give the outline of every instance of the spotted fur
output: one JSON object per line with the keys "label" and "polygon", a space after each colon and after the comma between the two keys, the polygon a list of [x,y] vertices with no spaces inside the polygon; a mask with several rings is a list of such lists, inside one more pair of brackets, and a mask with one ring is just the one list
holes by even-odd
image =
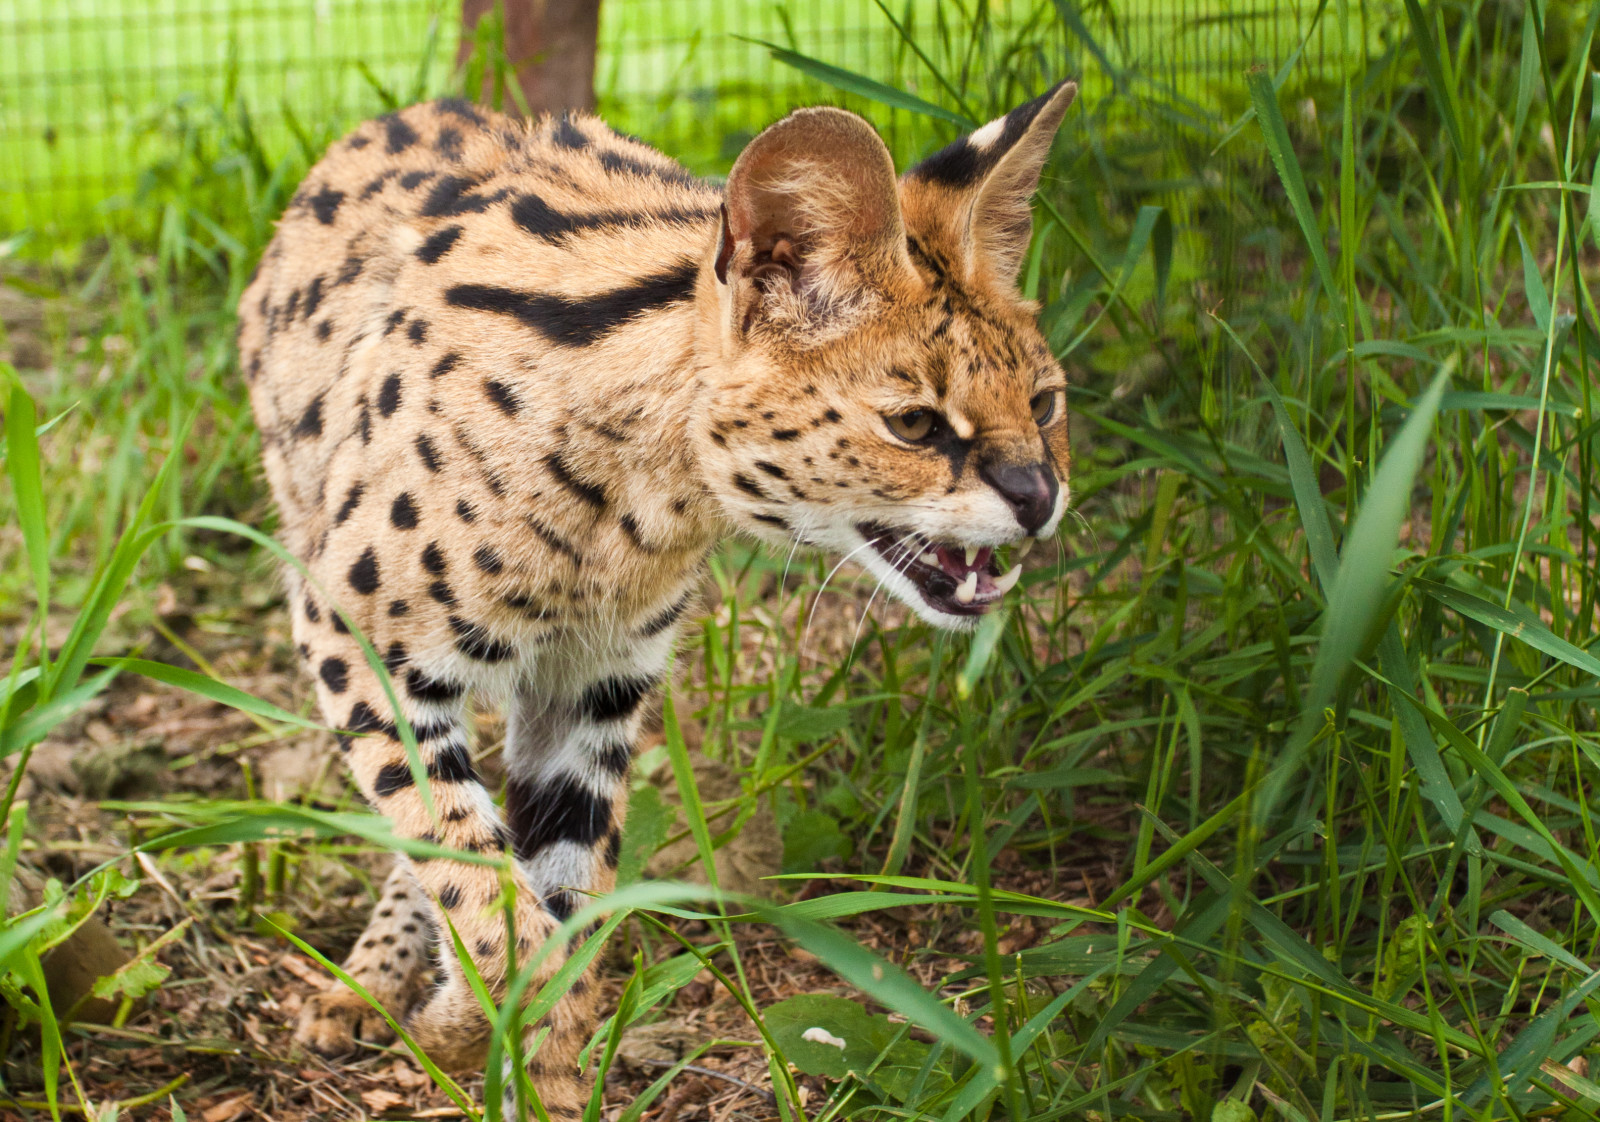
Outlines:
{"label": "spotted fur", "polygon": [[[241,303],[240,349],[285,544],[315,579],[287,573],[296,641],[360,788],[402,836],[516,860],[515,956],[529,955],[586,897],[612,888],[639,713],[663,676],[707,552],[729,531],[856,555],[893,592],[941,627],[970,626],[930,568],[914,582],[895,553],[868,547],[879,525],[958,552],[1053,532],[1065,504],[1068,452],[1060,411],[1041,425],[1029,405],[1062,392],[1064,381],[1014,284],[1028,237],[1029,199],[1074,87],[1065,84],[949,146],[897,180],[885,145],[862,119],[836,109],[798,110],[754,139],[720,189],[588,116],[520,123],[458,101],[418,106],[371,121],[334,146],[301,186]],[[490,990],[502,991],[512,967],[496,868],[433,859],[400,864],[348,966],[440,1061],[465,1066],[481,1057],[488,1029],[453,954],[441,954],[438,985],[421,993],[424,945],[451,922]],[[554,1009],[532,1070],[552,1118],[576,1118],[588,1097],[574,1059],[593,1026],[593,991],[582,982]],[[509,701],[504,812],[477,778],[461,713],[469,690]],[[381,1029],[346,994],[309,1002],[299,1037],[328,1052]],[[433,813],[419,793],[389,700],[349,624],[382,656],[427,768]],[[886,425],[919,409],[938,415],[937,437],[909,444]],[[560,948],[543,962],[541,979],[564,961]]]}

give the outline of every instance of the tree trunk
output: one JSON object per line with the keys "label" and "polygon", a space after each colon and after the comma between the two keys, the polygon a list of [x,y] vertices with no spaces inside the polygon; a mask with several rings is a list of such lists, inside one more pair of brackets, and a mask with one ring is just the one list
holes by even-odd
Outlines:
{"label": "tree trunk", "polygon": [[[502,7],[505,23],[505,51],[532,114],[545,112],[558,113],[566,109],[591,110],[595,109],[594,76],[601,0],[462,0],[463,34],[456,65],[464,64],[472,49],[472,29],[480,18]],[[481,98],[486,101],[492,96],[493,73],[486,75]],[[518,110],[512,98],[506,98],[505,108],[512,113]]]}

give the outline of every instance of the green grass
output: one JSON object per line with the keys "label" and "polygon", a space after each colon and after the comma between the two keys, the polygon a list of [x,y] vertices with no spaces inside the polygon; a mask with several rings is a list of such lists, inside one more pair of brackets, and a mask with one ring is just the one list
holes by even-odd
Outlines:
{"label": "green grass", "polygon": [[[1600,4],[1361,8],[1338,0],[1325,6],[1322,60],[1271,88],[1278,67],[1179,83],[1117,45],[1102,8],[1085,14],[1112,71],[1057,22],[1074,8],[1045,3],[994,27],[981,7],[909,28],[915,45],[866,76],[981,120],[1067,67],[1093,79],[1046,176],[1026,286],[1073,381],[1076,510],[1055,558],[1029,574],[1016,606],[968,641],[866,619],[847,659],[804,627],[831,563],[819,561],[785,583],[785,561],[730,544],[712,563],[726,602],[683,646],[708,753],[735,766],[745,785],[729,816],[768,800],[788,834],[791,872],[821,869],[869,890],[748,911],[637,884],[619,900],[645,949],[627,1003],[642,1018],[707,960],[746,1002],[751,988],[725,940],[753,924],[775,925],[858,989],[934,1035],[816,1002],[771,1010],[763,1032],[780,1101],[793,1093],[786,1063],[838,1077],[808,1117],[1471,1119],[1596,1116],[1600,1086],[1567,1064],[1600,1056],[1600,838],[1597,834],[1595,455],[1592,174],[1600,144],[1588,101]],[[97,582],[151,523],[204,514],[266,520],[229,344],[227,307],[301,168],[232,126],[211,132],[150,196],[152,240],[115,239],[85,272],[27,274],[27,285],[60,288],[67,311],[38,328],[54,360],[22,374],[7,409],[10,551],[0,599],[22,606],[4,749],[25,749],[53,698],[70,710],[92,654],[121,654],[145,634],[147,592],[190,556],[265,581],[263,560],[214,521],[155,535],[127,587]],[[287,828],[381,840],[375,823],[290,807],[200,803],[137,819],[151,848],[265,839]],[[850,937],[850,916],[930,904],[943,906],[945,944],[910,952],[912,965],[964,954],[969,964],[929,991]],[[28,990],[43,936],[16,917],[0,936],[8,1001],[43,1030],[48,1069],[56,1030]],[[949,122],[880,109],[903,153],[954,133]],[[820,1019],[872,1047],[841,1059],[799,1037]],[[713,941],[680,947],[666,908],[703,908]],[[629,846],[658,845],[668,830],[649,796],[630,823]],[[1072,871],[1113,868],[1110,892],[1082,901]],[[1027,950],[1002,955],[1000,940],[1026,918],[1045,933]],[[27,392],[53,427],[42,435],[36,492]],[[33,673],[48,586],[52,669]],[[692,810],[684,823],[703,851],[726,838]],[[800,54],[850,68],[853,59],[797,37]],[[84,354],[71,354],[69,323],[94,325]],[[92,609],[129,603],[112,633]],[[671,721],[667,749],[692,792]]]}

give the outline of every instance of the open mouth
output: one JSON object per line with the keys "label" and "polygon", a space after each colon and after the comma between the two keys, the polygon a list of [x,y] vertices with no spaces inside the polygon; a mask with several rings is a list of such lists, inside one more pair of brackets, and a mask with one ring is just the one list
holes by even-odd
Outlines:
{"label": "open mouth", "polygon": [[[961,616],[979,616],[993,608],[1016,583],[1021,574],[1020,553],[1013,558],[1013,567],[1003,573],[993,547],[976,547],[934,542],[913,531],[888,527],[874,523],[860,523],[856,528],[885,561],[912,581],[927,604],[938,611]],[[1024,549],[1032,543],[1030,538],[1022,544]]]}

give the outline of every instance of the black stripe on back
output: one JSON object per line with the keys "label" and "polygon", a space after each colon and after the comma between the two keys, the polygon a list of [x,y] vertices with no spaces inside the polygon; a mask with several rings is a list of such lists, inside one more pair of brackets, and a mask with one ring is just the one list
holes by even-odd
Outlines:
{"label": "black stripe on back", "polygon": [[571,214],[555,210],[536,195],[523,195],[511,205],[511,214],[514,221],[527,232],[552,244],[561,244],[569,235],[583,231],[616,228],[635,229],[657,224],[693,226],[708,223],[720,214],[717,209],[671,207],[656,211],[637,212],[619,211],[604,211],[587,214]]}
{"label": "black stripe on back", "polygon": [[467,284],[452,286],[446,293],[446,301],[453,306],[511,316],[558,345],[578,347],[591,345],[643,313],[692,298],[699,265],[691,260],[683,260],[667,272],[647,276],[629,285],[591,296],[570,298],[551,294],[525,292],[493,285]]}

